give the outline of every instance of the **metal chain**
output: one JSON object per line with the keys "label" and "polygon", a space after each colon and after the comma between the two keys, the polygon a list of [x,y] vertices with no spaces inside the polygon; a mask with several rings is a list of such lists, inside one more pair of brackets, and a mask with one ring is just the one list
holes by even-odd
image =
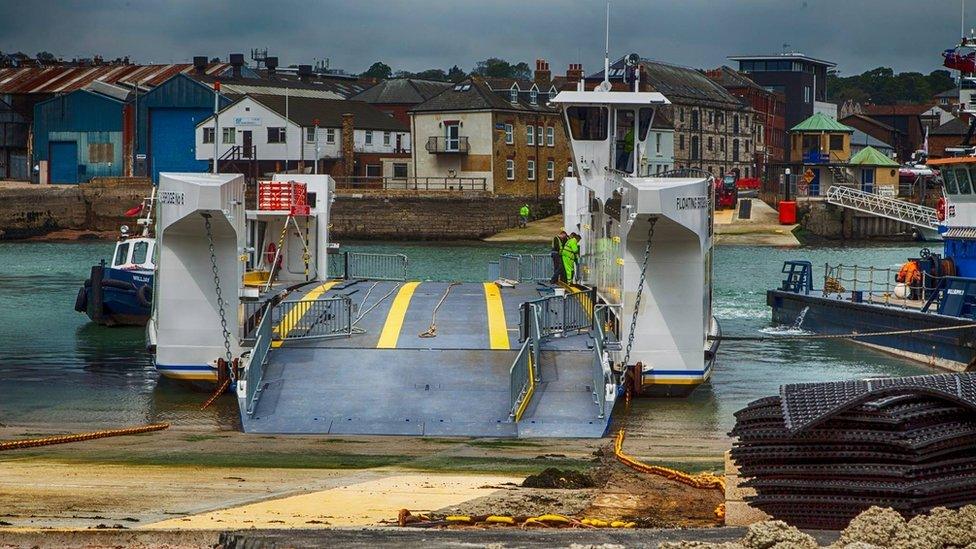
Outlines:
{"label": "metal chain", "polygon": [[206,232],[208,240],[209,250],[216,295],[224,341],[225,357],[227,363],[227,367],[230,368],[233,361],[231,349],[230,338],[225,312],[225,304],[220,283],[219,272],[216,257],[211,223],[209,214],[204,214]]}
{"label": "metal chain", "polygon": [[626,367],[629,363],[630,357],[635,335],[636,326],[639,314],[639,308],[646,279],[647,267],[656,223],[658,218],[652,216],[649,220],[648,234],[638,288],[636,294],[634,307],[623,364]]}

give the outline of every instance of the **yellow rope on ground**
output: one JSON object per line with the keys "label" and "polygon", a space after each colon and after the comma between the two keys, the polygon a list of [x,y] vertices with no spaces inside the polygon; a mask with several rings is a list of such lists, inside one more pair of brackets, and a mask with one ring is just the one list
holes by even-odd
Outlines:
{"label": "yellow rope on ground", "polygon": [[[616,437],[614,445],[614,454],[618,461],[637,471],[658,475],[700,489],[712,489],[721,490],[724,494],[726,485],[724,477],[708,473],[701,473],[694,475],[670,468],[656,465],[646,464],[628,455],[623,452],[623,444],[625,435],[624,430],[620,429]],[[723,521],[725,516],[725,504],[721,503],[714,511],[717,518]]]}
{"label": "yellow rope on ground", "polygon": [[[231,381],[229,376],[215,391],[201,407],[201,410],[208,408],[212,403],[226,391],[229,386]],[[218,367],[224,367],[223,365]]]}
{"label": "yellow rope on ground", "polygon": [[157,423],[140,426],[110,430],[106,430],[75,434],[53,436],[49,437],[0,442],[0,451],[29,448],[50,445],[83,441],[116,436],[130,435],[162,430],[170,427],[169,423]]}

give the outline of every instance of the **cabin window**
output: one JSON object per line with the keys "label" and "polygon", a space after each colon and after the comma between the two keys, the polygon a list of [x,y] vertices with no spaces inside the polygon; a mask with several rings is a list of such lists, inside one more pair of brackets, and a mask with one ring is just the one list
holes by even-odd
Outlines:
{"label": "cabin window", "polygon": [[973,194],[976,189],[976,166],[970,167],[968,171],[970,176],[971,184],[969,187],[966,187],[963,182],[965,180],[961,177],[959,177],[959,186],[960,194]]}
{"label": "cabin window", "polygon": [[149,243],[145,241],[138,241],[133,244],[132,257],[132,263],[137,264],[142,264],[147,263],[149,247]]}
{"label": "cabin window", "polygon": [[574,106],[568,108],[566,113],[573,140],[594,141],[606,140],[608,136],[608,131],[609,113],[607,108],[603,107],[592,107]]}
{"label": "cabin window", "polygon": [[970,178],[970,171],[964,168],[955,169],[958,189],[957,194],[972,194],[972,184]]}
{"label": "cabin window", "polygon": [[947,194],[958,194],[958,188],[956,180],[956,170],[950,169],[944,169],[943,172],[945,190]]}
{"label": "cabin window", "polygon": [[122,243],[117,246],[115,258],[112,266],[117,266],[126,264],[127,262],[130,245],[129,243]]}
{"label": "cabin window", "polygon": [[638,115],[639,119],[639,141],[645,141],[654,115],[654,109],[650,108],[641,108]]}

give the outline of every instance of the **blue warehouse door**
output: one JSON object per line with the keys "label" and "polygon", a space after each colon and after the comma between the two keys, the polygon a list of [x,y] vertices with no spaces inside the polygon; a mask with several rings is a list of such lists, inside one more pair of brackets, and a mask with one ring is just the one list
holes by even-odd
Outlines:
{"label": "blue warehouse door", "polygon": [[159,172],[207,172],[209,165],[208,161],[198,161],[195,157],[195,137],[196,125],[213,114],[211,109],[175,108],[150,108],[149,124],[150,130],[149,142],[153,181],[158,183]]}
{"label": "blue warehouse door", "polygon": [[67,183],[76,184],[79,182],[78,171],[78,159],[77,142],[73,141],[52,141],[49,145],[49,179],[50,183]]}

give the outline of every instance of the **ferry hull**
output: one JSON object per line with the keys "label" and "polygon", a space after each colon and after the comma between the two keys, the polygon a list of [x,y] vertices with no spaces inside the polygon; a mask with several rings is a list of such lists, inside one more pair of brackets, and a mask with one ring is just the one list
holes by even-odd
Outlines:
{"label": "ferry hull", "polygon": [[971,365],[976,364],[976,323],[964,319],[869,303],[856,303],[845,300],[815,295],[807,295],[770,289],[767,293],[767,303],[772,309],[772,321],[782,325],[793,325],[806,308],[800,328],[820,334],[845,334],[933,328],[966,324],[972,324],[973,329],[967,329],[906,335],[878,336],[849,340],[877,350],[923,363],[933,367],[955,372],[971,370]]}

